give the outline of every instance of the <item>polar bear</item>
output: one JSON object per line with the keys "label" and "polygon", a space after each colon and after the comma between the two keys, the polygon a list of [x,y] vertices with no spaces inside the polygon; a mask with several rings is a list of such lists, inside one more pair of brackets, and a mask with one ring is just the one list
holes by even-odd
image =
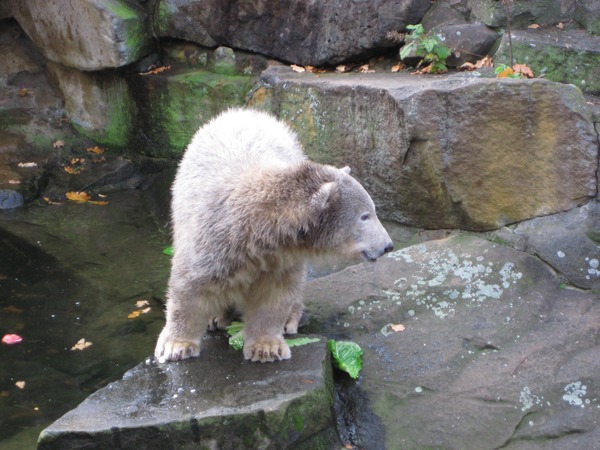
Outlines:
{"label": "polar bear", "polygon": [[224,327],[227,310],[234,308],[241,311],[244,323],[244,359],[267,362],[289,359],[292,354],[282,335],[296,333],[303,306],[302,296],[307,260],[331,254],[354,256],[373,261],[393,249],[392,241],[377,217],[374,204],[368,193],[350,174],[350,169],[318,164],[307,159],[295,134],[283,123],[266,113],[248,109],[227,110],[199,129],[188,146],[180,163],[172,189],[173,259],[167,294],[166,324],[158,339],[154,355],[161,362],[199,356],[201,340],[207,328]]}

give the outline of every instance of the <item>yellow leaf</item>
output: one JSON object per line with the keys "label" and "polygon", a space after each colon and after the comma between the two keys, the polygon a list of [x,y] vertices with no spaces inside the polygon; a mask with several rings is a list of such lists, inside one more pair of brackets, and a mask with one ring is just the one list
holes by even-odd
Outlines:
{"label": "yellow leaf", "polygon": [[563,22],[559,22],[556,26],[557,28],[562,29],[564,28],[564,24]]}
{"label": "yellow leaf", "polygon": [[82,338],[70,349],[71,351],[78,350],[83,350],[93,345],[91,342],[87,341],[83,338]]}
{"label": "yellow leaf", "polygon": [[506,68],[497,74],[497,78],[506,78],[513,74],[514,73],[512,68],[508,67]]}
{"label": "yellow leaf", "polygon": [[293,71],[300,73],[305,72],[306,69],[304,67],[293,64],[290,66]]}
{"label": "yellow leaf", "polygon": [[75,202],[82,203],[89,202],[91,199],[90,195],[85,192],[75,192],[71,191],[73,192],[68,192],[65,194],[68,200],[75,201]]}
{"label": "yellow leaf", "polygon": [[20,389],[24,389],[26,382],[24,381],[18,381],[14,384]]}
{"label": "yellow leaf", "polygon": [[344,73],[348,71],[348,66],[346,65],[338,65],[337,67],[336,65],[335,71],[339,73]]}
{"label": "yellow leaf", "polygon": [[137,310],[138,311],[134,311],[127,315],[128,319],[131,319],[139,317],[142,314],[141,311]]}
{"label": "yellow leaf", "polygon": [[25,88],[23,88],[18,91],[18,96],[23,97],[27,96],[28,94],[28,90]]}
{"label": "yellow leaf", "polygon": [[86,148],[87,152],[97,154],[101,154],[105,152],[105,149],[100,148],[97,146],[94,147]]}
{"label": "yellow leaf", "polygon": [[78,203],[87,203],[99,205],[106,205],[109,203],[105,201],[92,201],[90,195],[85,192],[68,192],[65,194],[68,200],[74,201]]}
{"label": "yellow leaf", "polygon": [[532,24],[527,27],[530,29],[536,29],[540,28],[540,25],[538,24]]}

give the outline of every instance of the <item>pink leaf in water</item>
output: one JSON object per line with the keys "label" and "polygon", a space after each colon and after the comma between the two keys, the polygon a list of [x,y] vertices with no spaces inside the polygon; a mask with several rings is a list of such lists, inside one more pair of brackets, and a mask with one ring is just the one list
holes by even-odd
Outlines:
{"label": "pink leaf in water", "polygon": [[2,337],[2,343],[9,345],[20,343],[23,339],[22,337],[16,334],[7,334]]}

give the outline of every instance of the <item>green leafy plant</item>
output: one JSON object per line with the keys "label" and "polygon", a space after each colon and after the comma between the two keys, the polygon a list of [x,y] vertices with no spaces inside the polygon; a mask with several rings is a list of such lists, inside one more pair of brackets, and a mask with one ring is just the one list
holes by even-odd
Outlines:
{"label": "green leafy plant", "polygon": [[358,375],[362,368],[362,357],[363,351],[359,345],[350,341],[342,341],[328,340],[328,347],[331,353],[335,366],[341,370],[346,372],[354,379],[358,378]]}
{"label": "green leafy plant", "polygon": [[174,252],[174,250],[172,246],[166,247],[163,251],[164,254],[169,256],[173,256]]}
{"label": "green leafy plant", "polygon": [[400,51],[400,56],[403,60],[413,52],[424,59],[418,65],[425,63],[429,64],[429,68],[428,72],[433,73],[442,73],[447,71],[446,60],[451,53],[451,49],[442,43],[441,37],[434,35],[428,35],[421,24],[409,25],[405,28],[411,32],[405,36],[406,43]]}

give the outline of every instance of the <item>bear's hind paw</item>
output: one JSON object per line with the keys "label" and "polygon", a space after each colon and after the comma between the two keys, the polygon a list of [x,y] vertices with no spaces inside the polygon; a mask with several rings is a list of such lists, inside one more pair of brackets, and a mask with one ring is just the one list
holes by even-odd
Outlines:
{"label": "bear's hind paw", "polygon": [[256,362],[271,362],[283,360],[291,358],[291,351],[283,338],[275,337],[264,337],[256,340],[247,342],[244,347],[244,358]]}
{"label": "bear's hind paw", "polygon": [[155,356],[160,364],[168,361],[176,361],[199,356],[200,352],[200,347],[199,343],[188,341],[182,341],[171,339],[167,339],[163,342],[158,342],[155,352]]}

